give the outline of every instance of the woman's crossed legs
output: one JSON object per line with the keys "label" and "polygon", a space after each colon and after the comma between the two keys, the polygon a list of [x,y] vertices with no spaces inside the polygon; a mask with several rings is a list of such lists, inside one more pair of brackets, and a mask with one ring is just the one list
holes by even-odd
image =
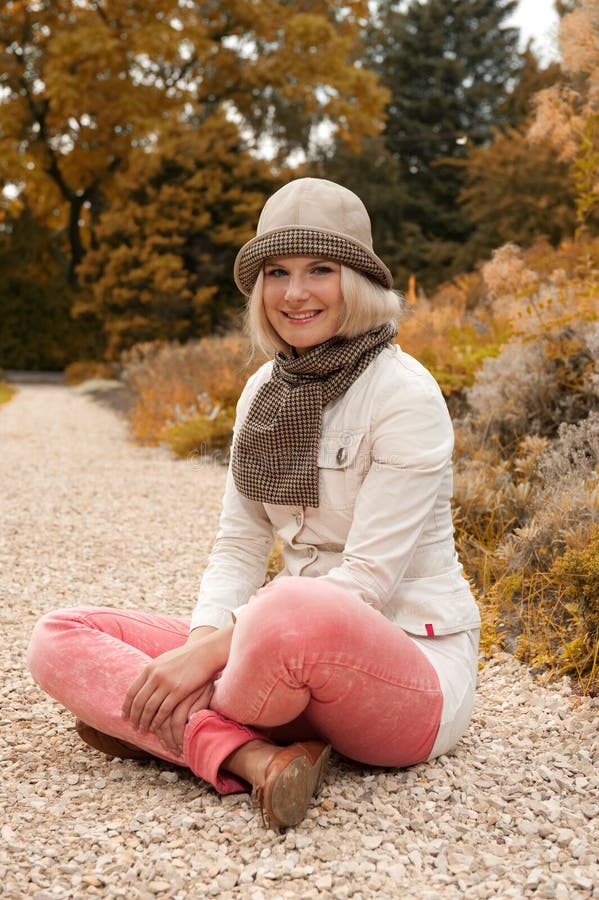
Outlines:
{"label": "woman's crossed legs", "polygon": [[149,658],[153,658],[186,642],[188,623],[183,619],[104,608],[56,611],[41,618],[34,631],[28,654],[30,670],[40,686],[86,723],[101,731],[138,746],[153,755],[189,768],[224,793],[248,789],[245,781],[223,769],[222,763],[244,744],[256,740],[280,742],[318,738],[331,744],[338,752],[362,763],[385,766],[406,766],[426,759],[433,747],[444,703],[435,669],[414,642],[385,616],[322,579],[283,577],[260,589],[237,619],[228,663],[216,683],[209,709],[193,714],[186,728],[183,753],[179,756],[165,749],[153,733],[137,731],[120,715],[124,695]]}

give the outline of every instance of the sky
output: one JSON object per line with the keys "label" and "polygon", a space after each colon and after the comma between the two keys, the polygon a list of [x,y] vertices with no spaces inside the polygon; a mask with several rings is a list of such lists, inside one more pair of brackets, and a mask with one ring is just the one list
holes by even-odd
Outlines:
{"label": "sky", "polygon": [[522,34],[522,46],[525,46],[529,38],[533,39],[535,52],[544,64],[557,57],[556,39],[558,19],[553,0],[520,0],[517,11],[509,22],[519,28]]}

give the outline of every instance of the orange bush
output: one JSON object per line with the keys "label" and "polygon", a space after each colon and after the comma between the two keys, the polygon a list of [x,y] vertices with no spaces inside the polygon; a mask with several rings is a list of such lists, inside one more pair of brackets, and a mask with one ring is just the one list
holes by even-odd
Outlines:
{"label": "orange bush", "polygon": [[249,360],[249,344],[241,335],[233,333],[222,337],[209,337],[183,345],[157,342],[137,345],[122,356],[124,379],[136,395],[130,414],[133,433],[140,442],[154,444],[164,440],[166,433],[178,424],[203,418],[214,420],[222,413],[232,416],[236,402],[248,377],[263,360]]}

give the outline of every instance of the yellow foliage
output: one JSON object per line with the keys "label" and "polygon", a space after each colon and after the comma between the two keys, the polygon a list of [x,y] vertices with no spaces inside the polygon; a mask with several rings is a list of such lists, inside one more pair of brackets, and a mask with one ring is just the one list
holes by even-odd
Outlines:
{"label": "yellow foliage", "polygon": [[126,168],[131,153],[150,149],[162,132],[174,130],[193,117],[192,127],[199,137],[207,115],[232,109],[251,143],[273,128],[272,106],[279,108],[275,137],[292,146],[307,145],[311,125],[324,120],[352,140],[381,130],[387,96],[372,73],[353,64],[369,9],[366,0],[310,4],[310,12],[298,10],[294,4],[265,1],[202,4],[164,0],[113,0],[109,3],[66,2],[23,3],[10,0],[0,5],[0,67],[3,74],[0,131],[3,137],[0,176],[23,185],[30,207],[53,227],[63,228],[70,213],[73,226],[80,218],[85,224],[72,249],[91,244],[91,219],[82,208],[83,200],[91,206],[94,220],[118,194],[115,176]]}
{"label": "yellow foliage", "polygon": [[15,388],[5,383],[0,382],[0,404],[6,403],[10,401],[16,392]]}
{"label": "yellow foliage", "polygon": [[213,458],[215,451],[226,451],[220,456],[221,461],[226,462],[228,448],[230,443],[234,421],[234,416],[229,412],[222,412],[214,416],[201,416],[188,419],[171,426],[163,431],[163,439],[170,447],[176,455],[186,458]]}
{"label": "yellow foliage", "polygon": [[599,293],[599,239],[576,240],[567,239],[556,249],[544,241],[539,241],[526,252],[514,244],[507,244],[495,252],[491,261],[482,266],[482,275],[493,302],[495,314],[508,323],[512,332],[527,339],[542,335],[555,337],[567,326],[576,323],[594,321],[597,315],[597,297]]}
{"label": "yellow foliage", "polygon": [[231,325],[242,303],[230,275],[237,248],[247,239],[273,182],[268,166],[243,148],[237,126],[219,112],[205,118],[201,131],[180,128],[160,135],[152,152],[139,150],[130,156],[130,165],[114,179],[121,192],[95,228],[99,246],[88,253],[78,272],[86,289],[75,306],[76,315],[93,315],[102,325],[107,338],[106,357],[113,359],[130,345],[151,340],[189,340]]}
{"label": "yellow foliage", "polygon": [[476,372],[486,357],[498,355],[503,343],[512,335],[509,320],[491,305],[480,302],[483,287],[480,275],[474,274],[460,277],[442,287],[429,299],[423,296],[410,306],[400,321],[398,340],[404,350],[420,360],[432,373],[439,383],[446,398],[461,391],[473,383]]}

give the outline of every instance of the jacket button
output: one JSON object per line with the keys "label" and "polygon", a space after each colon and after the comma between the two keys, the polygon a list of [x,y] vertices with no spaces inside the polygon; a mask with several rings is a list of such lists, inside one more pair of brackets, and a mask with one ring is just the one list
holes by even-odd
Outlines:
{"label": "jacket button", "polygon": [[302,519],[301,513],[296,513],[295,519],[298,526],[301,525]]}
{"label": "jacket button", "polygon": [[336,455],[336,461],[338,465],[343,465],[347,458],[347,451],[345,447],[340,447]]}

